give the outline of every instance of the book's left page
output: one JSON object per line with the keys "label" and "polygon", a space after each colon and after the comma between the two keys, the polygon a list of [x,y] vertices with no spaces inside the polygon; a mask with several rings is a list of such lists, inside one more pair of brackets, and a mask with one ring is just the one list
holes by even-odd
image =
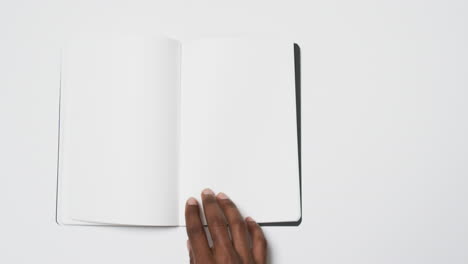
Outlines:
{"label": "book's left page", "polygon": [[175,40],[142,36],[80,36],[69,39],[64,48],[62,58],[58,175],[57,220],[58,224],[169,226],[178,224],[177,195],[177,150],[180,77],[180,43]]}

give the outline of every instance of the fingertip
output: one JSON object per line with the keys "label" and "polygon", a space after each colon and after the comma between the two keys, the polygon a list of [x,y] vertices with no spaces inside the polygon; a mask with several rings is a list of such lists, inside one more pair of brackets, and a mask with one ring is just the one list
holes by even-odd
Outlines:
{"label": "fingertip", "polygon": [[216,197],[221,200],[226,200],[230,199],[225,193],[221,192],[219,193],[218,193]]}
{"label": "fingertip", "polygon": [[255,223],[256,225],[256,222],[252,217],[248,216],[247,218],[246,216],[246,220],[245,218],[246,222],[251,223]]}
{"label": "fingertip", "polygon": [[209,188],[205,188],[202,192],[202,195],[209,195],[213,196],[215,195],[213,191]]}
{"label": "fingertip", "polygon": [[186,204],[189,205],[193,205],[191,206],[198,205],[198,203],[196,199],[192,197],[191,197],[187,200]]}

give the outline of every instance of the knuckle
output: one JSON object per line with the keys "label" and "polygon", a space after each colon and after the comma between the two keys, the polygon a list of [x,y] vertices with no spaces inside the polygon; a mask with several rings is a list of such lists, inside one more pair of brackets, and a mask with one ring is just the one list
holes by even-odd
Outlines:
{"label": "knuckle", "polygon": [[216,247],[218,247],[218,251],[226,253],[227,252],[232,252],[232,245],[230,241],[231,240],[225,239],[221,239],[223,240],[218,240],[217,243]]}
{"label": "knuckle", "polygon": [[210,220],[212,221],[208,224],[212,227],[219,228],[226,228],[227,226],[226,222],[223,218],[219,217],[214,217]]}
{"label": "knuckle", "polygon": [[219,263],[228,264],[243,264],[242,260],[241,259],[238,254],[237,254],[231,250],[229,251],[225,251],[219,252],[218,257]]}
{"label": "knuckle", "polygon": [[193,263],[199,264],[197,263],[206,264],[215,264],[214,260],[212,258],[208,257],[204,256],[206,257],[203,257]]}

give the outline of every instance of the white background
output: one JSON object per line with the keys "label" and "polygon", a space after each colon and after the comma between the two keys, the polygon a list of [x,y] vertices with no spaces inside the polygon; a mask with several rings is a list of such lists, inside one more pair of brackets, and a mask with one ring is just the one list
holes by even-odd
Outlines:
{"label": "white background", "polygon": [[59,68],[58,61],[60,41],[67,32],[91,30],[154,33],[182,39],[205,36],[227,36],[267,34],[291,37],[302,45],[303,103],[303,222],[300,227],[265,227],[270,246],[272,263],[468,263],[468,104],[468,3],[464,0],[434,1],[412,0],[364,1],[327,0],[317,1],[165,1],[66,1],[0,0],[0,263],[183,263],[187,261],[185,229],[179,228],[131,228],[59,227],[54,223],[55,201]]}

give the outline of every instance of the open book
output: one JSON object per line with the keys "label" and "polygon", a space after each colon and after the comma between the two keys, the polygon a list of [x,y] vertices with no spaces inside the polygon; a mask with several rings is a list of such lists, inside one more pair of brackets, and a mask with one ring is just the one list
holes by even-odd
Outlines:
{"label": "open book", "polygon": [[260,223],[275,224],[299,224],[301,216],[300,141],[300,78],[299,47],[294,43],[281,40],[225,39],[206,39],[181,43],[176,40],[137,36],[74,38],[64,47],[61,75],[60,123],[58,169],[57,218],[58,224],[98,225],[173,226],[184,225],[184,211],[186,199],[192,196],[199,199],[201,191],[207,187],[227,193],[238,206],[242,214],[252,216]]}

